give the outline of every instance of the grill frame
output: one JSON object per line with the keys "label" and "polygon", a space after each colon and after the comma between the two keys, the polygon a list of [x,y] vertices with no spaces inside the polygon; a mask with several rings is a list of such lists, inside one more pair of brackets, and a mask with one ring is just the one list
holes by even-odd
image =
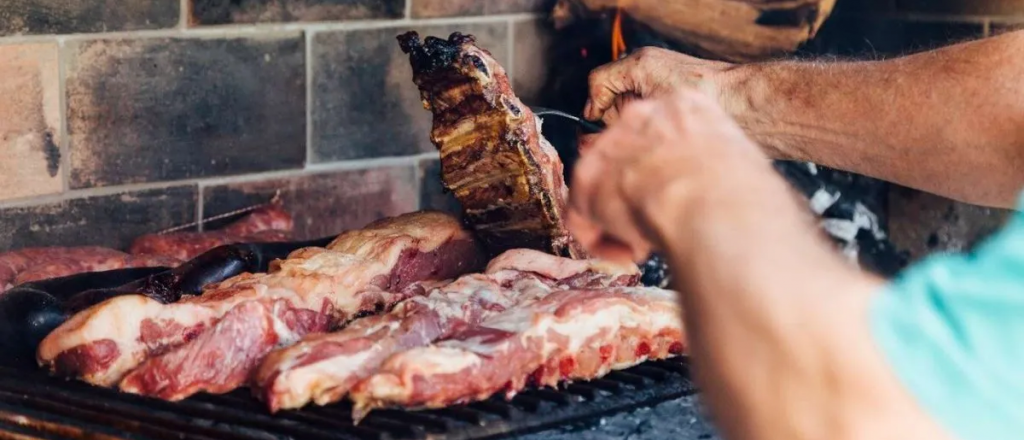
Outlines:
{"label": "grill frame", "polygon": [[484,401],[436,410],[410,411],[391,409],[373,411],[357,426],[351,424],[351,405],[345,402],[321,407],[312,407],[270,415],[261,403],[242,390],[223,395],[202,394],[177,403],[128,394],[75,381],[52,377],[41,371],[0,366],[0,438],[31,439],[140,439],[208,439],[221,440],[319,439],[364,440],[431,439],[460,440],[508,437],[583,422],[610,414],[647,406],[696,393],[685,357],[658,361],[650,361],[628,369],[613,372],[600,379],[576,382],[555,390],[529,388],[508,401],[496,396]]}

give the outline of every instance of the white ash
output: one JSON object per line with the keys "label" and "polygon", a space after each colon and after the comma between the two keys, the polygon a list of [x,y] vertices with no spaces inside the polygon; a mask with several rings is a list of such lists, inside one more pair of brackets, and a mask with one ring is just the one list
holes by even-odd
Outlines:
{"label": "white ash", "polygon": [[855,241],[853,242],[845,243],[840,250],[840,252],[847,260],[847,261],[855,266],[859,266],[859,244]]}
{"label": "white ash", "polygon": [[812,211],[819,216],[823,214],[826,210],[837,202],[841,196],[841,192],[837,191],[833,194],[823,188],[819,188],[809,199],[809,203]]}
{"label": "white ash", "polygon": [[856,202],[853,220],[856,223],[864,229],[871,231],[874,237],[879,240],[886,239],[886,234],[881,229],[877,215],[870,210],[860,202]]}
{"label": "white ash", "polygon": [[826,218],[819,223],[829,235],[844,242],[856,242],[856,237],[861,228],[855,221],[850,220]]}

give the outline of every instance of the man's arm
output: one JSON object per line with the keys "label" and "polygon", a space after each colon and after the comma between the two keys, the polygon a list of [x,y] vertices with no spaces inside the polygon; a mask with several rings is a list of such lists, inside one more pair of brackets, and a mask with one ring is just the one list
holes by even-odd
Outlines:
{"label": "man's arm", "polygon": [[633,93],[647,98],[689,85],[708,91],[772,157],[783,159],[804,160],[863,174],[975,204],[1011,207],[1024,181],[1024,30],[896,59],[861,62],[779,62],[734,66],[709,62],[662,50],[646,50],[595,71],[591,78],[591,99],[585,114],[592,119],[603,117],[607,110],[615,107],[616,97]]}
{"label": "man's arm", "polygon": [[589,249],[601,256],[618,256],[623,245],[641,254],[651,246],[667,254],[676,282],[673,287],[683,293],[686,330],[698,382],[720,428],[728,439],[945,439],[945,434],[920,408],[887,365],[870,334],[868,305],[881,286],[881,282],[850,267],[825,245],[809,215],[756,147],[730,119],[705,96],[692,91],[685,95],[627,105],[619,122],[600,135],[578,162],[572,185],[570,223],[573,234]]}

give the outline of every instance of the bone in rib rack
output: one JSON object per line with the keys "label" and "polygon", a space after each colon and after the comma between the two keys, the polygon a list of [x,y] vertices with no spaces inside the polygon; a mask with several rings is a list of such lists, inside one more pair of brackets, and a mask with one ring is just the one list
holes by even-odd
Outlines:
{"label": "bone in rib rack", "polygon": [[52,378],[43,373],[0,366],[0,438],[35,439],[344,439],[375,440],[418,438],[455,439],[497,438],[586,421],[605,415],[653,404],[695,392],[684,360],[678,358],[665,361],[650,362],[591,381],[575,383],[558,389],[528,389],[508,402],[498,397],[472,404],[428,411],[379,410],[373,412],[357,426],[352,425],[349,404],[341,404],[268,414],[265,406],[241,390],[225,395],[199,395],[180,402],[169,402],[127,394],[78,382]]}

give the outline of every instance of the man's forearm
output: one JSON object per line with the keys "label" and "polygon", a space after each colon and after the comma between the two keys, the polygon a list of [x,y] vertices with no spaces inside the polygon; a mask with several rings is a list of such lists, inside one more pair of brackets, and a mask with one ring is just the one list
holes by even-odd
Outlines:
{"label": "man's forearm", "polygon": [[729,70],[723,77],[722,102],[752,137],[773,151],[777,158],[806,160],[891,181],[974,204],[1011,207],[1024,179],[1024,31],[895,59],[865,62],[809,63],[787,62],[746,65]]}
{"label": "man's forearm", "polygon": [[[740,187],[708,189],[700,203],[674,203],[671,193],[649,211],[670,261],[678,284],[674,287],[685,294],[685,320],[698,382],[728,439],[785,438],[789,439],[910,438],[943,438],[901,387],[873,347],[868,328],[867,307],[882,282],[847,265],[817,236],[813,223],[781,180],[765,171],[742,170],[750,184],[738,183]],[[675,207],[688,206],[683,213]]]}

